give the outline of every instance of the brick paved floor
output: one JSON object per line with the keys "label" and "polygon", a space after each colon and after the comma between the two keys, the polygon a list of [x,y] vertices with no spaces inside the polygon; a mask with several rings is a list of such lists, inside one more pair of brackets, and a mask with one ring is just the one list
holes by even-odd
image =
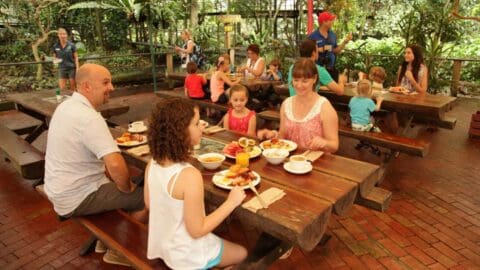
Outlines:
{"label": "brick paved floor", "polygon": [[[329,225],[329,231],[333,236],[326,246],[317,248],[310,252],[295,249],[288,259],[276,262],[270,269],[473,269],[480,269],[480,143],[467,140],[467,132],[471,114],[480,108],[480,101],[462,99],[451,113],[459,120],[454,130],[439,130],[433,133],[419,128],[419,136],[431,141],[431,151],[425,159],[401,155],[393,162],[391,170],[381,186],[394,192],[390,209],[384,213],[373,211],[357,205],[344,217],[333,216]],[[51,209],[51,205],[30,187],[30,182],[21,179],[11,166],[2,160],[0,164],[0,269],[111,269],[124,268],[105,264],[97,253],[84,257],[77,256],[79,248],[89,235],[84,229],[71,221],[59,222]],[[252,248],[258,232],[244,226],[234,219],[229,225],[220,227],[219,234]],[[340,153],[377,162],[369,153],[358,153],[352,150],[352,142],[344,139]]]}

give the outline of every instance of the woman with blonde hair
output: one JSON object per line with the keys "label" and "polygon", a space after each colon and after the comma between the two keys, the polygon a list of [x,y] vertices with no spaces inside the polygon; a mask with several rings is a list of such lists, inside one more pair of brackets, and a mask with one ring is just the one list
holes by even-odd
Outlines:
{"label": "woman with blonde hair", "polygon": [[195,43],[194,42],[191,36],[191,34],[189,30],[185,29],[181,32],[181,38],[184,42],[184,43],[183,47],[175,46],[175,51],[181,55],[182,63],[182,68],[186,68],[187,63],[190,62],[191,57],[194,52]]}

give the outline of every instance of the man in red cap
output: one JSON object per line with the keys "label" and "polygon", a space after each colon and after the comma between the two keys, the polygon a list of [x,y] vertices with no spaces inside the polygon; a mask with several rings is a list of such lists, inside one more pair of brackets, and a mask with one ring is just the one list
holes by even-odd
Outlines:
{"label": "man in red cap", "polygon": [[332,77],[338,82],[338,72],[335,68],[336,55],[343,50],[346,45],[352,38],[351,32],[340,45],[337,45],[337,38],[335,34],[331,29],[336,16],[326,11],[322,12],[318,15],[319,28],[310,34],[308,38],[316,41],[318,52],[319,58],[318,56],[317,64],[325,67]]}

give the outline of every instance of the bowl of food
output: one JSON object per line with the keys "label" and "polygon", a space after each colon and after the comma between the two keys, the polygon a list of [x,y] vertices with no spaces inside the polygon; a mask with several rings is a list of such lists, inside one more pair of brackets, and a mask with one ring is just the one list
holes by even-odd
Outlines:
{"label": "bowl of food", "polygon": [[197,159],[202,165],[204,167],[207,169],[212,170],[216,169],[221,166],[221,165],[225,159],[225,156],[221,154],[217,153],[208,153],[200,155]]}
{"label": "bowl of food", "polygon": [[278,165],[278,164],[282,163],[289,154],[289,151],[285,149],[278,149],[272,148],[270,149],[265,149],[262,154],[266,158],[268,162],[274,165]]}

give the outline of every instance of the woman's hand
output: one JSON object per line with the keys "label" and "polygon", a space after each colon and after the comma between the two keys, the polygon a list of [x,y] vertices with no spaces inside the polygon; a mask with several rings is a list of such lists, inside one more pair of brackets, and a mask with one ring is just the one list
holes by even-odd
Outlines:
{"label": "woman's hand", "polygon": [[181,48],[177,46],[175,46],[175,51],[177,52],[181,52],[182,48]]}
{"label": "woman's hand", "polygon": [[327,140],[324,139],[318,136],[315,136],[311,141],[309,145],[310,146],[309,148],[313,150],[322,150],[327,144]]}
{"label": "woman's hand", "polygon": [[257,132],[257,137],[261,140],[271,139],[276,137],[277,133],[274,131],[266,129],[262,129]]}
{"label": "woman's hand", "polygon": [[407,77],[410,81],[414,81],[415,80],[413,74],[410,70],[407,70],[405,73],[405,77]]}
{"label": "woman's hand", "polygon": [[236,186],[230,192],[227,198],[227,202],[231,203],[232,206],[236,207],[240,205],[245,198],[246,196],[244,189],[242,187]]}

